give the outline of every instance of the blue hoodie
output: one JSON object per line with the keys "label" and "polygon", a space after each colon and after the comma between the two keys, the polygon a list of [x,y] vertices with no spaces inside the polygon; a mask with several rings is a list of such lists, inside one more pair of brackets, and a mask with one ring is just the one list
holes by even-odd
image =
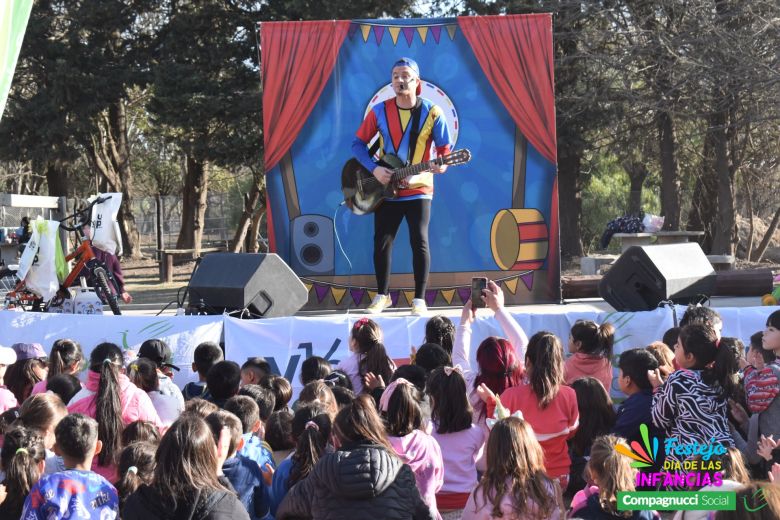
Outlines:
{"label": "blue hoodie", "polygon": [[265,518],[269,514],[271,501],[269,491],[264,483],[262,473],[258,465],[250,459],[241,455],[236,455],[226,460],[222,467],[223,473],[235,490],[240,500],[253,520]]}

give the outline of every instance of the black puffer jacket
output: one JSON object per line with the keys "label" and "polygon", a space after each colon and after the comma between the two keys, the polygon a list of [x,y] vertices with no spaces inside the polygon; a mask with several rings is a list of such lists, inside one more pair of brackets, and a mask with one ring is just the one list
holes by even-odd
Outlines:
{"label": "black puffer jacket", "polygon": [[207,493],[199,491],[187,500],[177,502],[169,498],[164,499],[156,490],[146,485],[142,485],[138,490],[128,497],[121,513],[122,520],[250,520],[246,510],[235,494],[227,491],[222,491]]}
{"label": "black puffer jacket", "polygon": [[343,445],[339,451],[326,455],[319,461],[310,475],[290,489],[277,510],[276,520],[308,518],[316,520],[344,519],[405,520],[431,519],[431,515],[416,486],[414,474],[408,465],[403,464],[399,458],[381,446],[370,444]]}

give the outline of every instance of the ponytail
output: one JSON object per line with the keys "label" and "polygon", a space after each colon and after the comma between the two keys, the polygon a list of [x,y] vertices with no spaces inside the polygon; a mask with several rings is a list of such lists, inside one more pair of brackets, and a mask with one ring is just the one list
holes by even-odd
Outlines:
{"label": "ponytail", "polygon": [[69,373],[71,368],[75,365],[80,365],[83,360],[83,353],[80,345],[76,341],[69,339],[60,339],[54,342],[50,353],[47,380],[55,376],[64,373]]}
{"label": "ponytail", "polygon": [[326,410],[318,404],[310,404],[299,408],[294,415],[292,427],[292,437],[297,440],[295,451],[292,456],[293,463],[288,482],[289,487],[302,480],[310,474],[320,457],[324,454],[331,432],[332,422]]}
{"label": "ponytail", "polygon": [[372,373],[382,377],[383,381],[388,382],[392,376],[394,370],[393,369],[392,361],[387,354],[383,343],[376,343],[364,353],[359,362],[360,370],[360,374],[364,375],[368,373]]}
{"label": "ponytail", "polygon": [[120,505],[143,484],[150,484],[154,474],[156,445],[146,442],[137,442],[129,445],[123,449],[119,457],[118,465],[119,479],[115,485],[120,499]]}
{"label": "ponytail", "polygon": [[121,448],[121,435],[123,427],[119,380],[119,373],[123,363],[122,351],[113,343],[101,343],[93,351],[90,358],[90,369],[100,374],[98,389],[96,396],[96,407],[95,418],[98,423],[98,437],[102,442],[103,448],[98,457],[98,465],[107,466],[113,464]]}
{"label": "ponytail", "polygon": [[15,427],[5,434],[3,446],[0,452],[0,465],[5,473],[5,483],[7,495],[4,507],[11,517],[21,517],[24,502],[32,487],[40,479],[39,463],[45,459],[45,450],[42,436],[34,429],[22,427]]}
{"label": "ponytail", "polygon": [[615,327],[607,321],[600,326],[593,321],[587,320],[578,320],[571,329],[570,333],[573,341],[580,341],[579,353],[611,359],[613,352]]}
{"label": "ponytail", "polygon": [[719,385],[719,398],[725,400],[731,397],[737,389],[738,358],[733,348],[729,348],[727,344],[718,339],[715,331],[710,326],[695,323],[682,327],[679,340],[686,354],[692,354],[696,362],[692,368],[701,371],[702,382],[710,386]]}

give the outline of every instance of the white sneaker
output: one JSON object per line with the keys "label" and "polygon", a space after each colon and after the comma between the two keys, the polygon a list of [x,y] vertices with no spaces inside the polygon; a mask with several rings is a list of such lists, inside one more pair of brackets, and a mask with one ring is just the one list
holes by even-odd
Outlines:
{"label": "white sneaker", "polygon": [[412,300],[411,314],[417,316],[421,315],[428,311],[427,306],[425,300],[416,298]]}
{"label": "white sneaker", "polygon": [[370,305],[366,309],[368,313],[373,314],[377,314],[381,313],[384,309],[392,305],[392,301],[389,295],[377,294],[373,299]]}

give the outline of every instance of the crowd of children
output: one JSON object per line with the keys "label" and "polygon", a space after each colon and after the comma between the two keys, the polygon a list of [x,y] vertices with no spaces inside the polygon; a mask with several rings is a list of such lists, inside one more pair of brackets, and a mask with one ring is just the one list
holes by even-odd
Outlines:
{"label": "crowd of children", "polygon": [[[780,404],[780,310],[769,315],[765,330],[754,333],[747,351],[738,339],[721,337],[722,320],[710,307],[690,307],[680,324],[651,345],[627,349],[615,358],[617,373],[613,381],[614,326],[578,320],[569,333],[567,358],[561,338],[544,330],[529,336],[504,308],[502,291],[491,281],[482,297],[506,336],[481,338],[472,367],[470,349],[474,311],[468,301],[457,326],[441,315],[427,321],[425,342],[413,354],[410,365],[396,366],[385,349],[379,324],[363,317],[350,329],[349,356],[334,367],[318,356],[305,360],[299,377],[303,388],[294,403],[291,382],[273,372],[263,358],[250,358],[242,365],[224,359],[220,345],[205,342],[195,348],[193,367],[200,379],[178,390],[170,348],[161,340],[146,341],[132,360],[114,343],[97,344],[86,360],[79,343],[64,338],[53,343],[48,357],[42,345],[20,343],[0,348],[0,519],[51,520],[63,518],[231,520],[286,519],[653,519],[660,515],[650,510],[625,511],[618,507],[618,492],[642,490],[732,490],[738,494],[737,511],[678,512],[676,518],[780,518]],[[662,465],[702,460],[702,454],[677,447],[694,443],[712,448],[708,478],[659,480]],[[639,471],[628,454],[640,455],[650,438],[659,447]],[[616,405],[610,395],[618,391],[624,396]]]}

